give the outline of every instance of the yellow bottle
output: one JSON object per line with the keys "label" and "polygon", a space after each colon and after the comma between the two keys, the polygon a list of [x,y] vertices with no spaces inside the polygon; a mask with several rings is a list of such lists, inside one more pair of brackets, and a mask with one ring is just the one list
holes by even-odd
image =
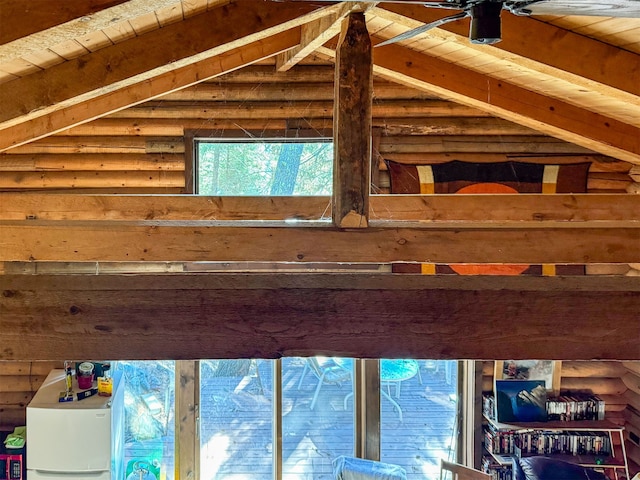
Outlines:
{"label": "yellow bottle", "polygon": [[103,396],[111,396],[113,388],[113,380],[110,374],[110,365],[106,363],[103,367],[103,376],[98,378],[97,384],[98,388],[98,395]]}

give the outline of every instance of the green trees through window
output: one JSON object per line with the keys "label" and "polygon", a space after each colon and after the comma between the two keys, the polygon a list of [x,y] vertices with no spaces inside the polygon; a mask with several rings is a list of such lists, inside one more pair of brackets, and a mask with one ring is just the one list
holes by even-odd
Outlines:
{"label": "green trees through window", "polygon": [[197,141],[197,193],[202,195],[221,196],[229,195],[238,196],[277,196],[330,195],[332,188],[333,154],[333,144],[329,141],[317,139],[305,140],[296,139],[296,141],[232,140],[217,141],[201,140]]}

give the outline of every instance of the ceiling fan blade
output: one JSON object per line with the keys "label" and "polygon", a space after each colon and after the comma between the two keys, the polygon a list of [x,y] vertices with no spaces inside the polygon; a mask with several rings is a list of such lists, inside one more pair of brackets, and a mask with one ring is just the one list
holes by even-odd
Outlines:
{"label": "ceiling fan blade", "polygon": [[588,16],[617,17],[632,18],[640,18],[640,0],[602,0],[595,2],[592,0],[538,0],[531,2],[507,2],[505,6],[513,13],[523,15],[565,15]]}
{"label": "ceiling fan blade", "polygon": [[408,31],[384,41],[375,45],[375,47],[378,47],[395,43],[399,41],[406,40],[429,30],[450,22],[458,20],[469,16],[468,10],[454,15],[440,19],[436,21],[428,23],[414,29]]}

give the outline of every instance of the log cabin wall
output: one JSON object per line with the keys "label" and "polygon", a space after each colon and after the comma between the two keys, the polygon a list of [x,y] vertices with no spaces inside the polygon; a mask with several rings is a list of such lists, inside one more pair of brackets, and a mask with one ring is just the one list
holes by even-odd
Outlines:
{"label": "log cabin wall", "polygon": [[55,368],[63,368],[62,362],[28,362],[17,361],[13,362],[0,362],[0,430],[11,430],[16,426],[25,425],[26,419],[26,407],[42,384],[50,371]]}
{"label": "log cabin wall", "polygon": [[[264,62],[258,66],[250,67],[108,116],[0,154],[0,191],[103,193],[184,193],[187,150],[185,131],[205,132],[219,137],[227,132],[284,132],[314,130],[330,135],[333,109],[333,65],[312,61],[284,73],[276,73],[273,64]],[[387,193],[390,185],[383,158],[409,163],[426,161],[439,162],[457,159],[475,161],[502,161],[517,159],[540,162],[559,162],[592,161],[587,190],[592,193],[623,193],[633,187],[631,164],[604,156],[472,109],[435,98],[416,90],[375,79],[373,108],[374,152],[379,167],[373,176],[375,193]],[[606,397],[608,413],[625,422],[628,435],[640,433],[640,392],[638,388],[640,369],[637,363],[622,364],[615,362],[564,362],[562,388],[587,388]],[[51,368],[60,367],[54,362],[0,362],[0,426],[24,424],[25,407]],[[630,459],[640,465],[640,448],[630,440],[628,450]],[[492,384],[493,362],[485,362],[485,386]]]}
{"label": "log cabin wall", "polygon": [[[184,131],[202,132],[212,136],[222,136],[230,132],[272,135],[313,130],[331,135],[333,104],[333,66],[321,62],[297,66],[288,72],[276,73],[274,65],[264,62],[260,65],[246,68],[139,105],[0,154],[0,191],[66,191],[100,193],[180,193],[185,191],[185,159],[188,155]],[[388,193],[389,181],[383,158],[404,162],[441,162],[450,160],[497,161],[516,159],[539,162],[564,162],[591,161],[587,191],[595,193],[625,192],[633,183],[629,173],[632,165],[547,136],[472,108],[441,100],[414,89],[375,79],[373,109],[374,146],[378,150],[379,175],[374,171],[374,192]]]}
{"label": "log cabin wall", "polygon": [[[561,391],[590,392],[599,395],[605,402],[605,413],[606,419],[625,428],[625,446],[631,472],[640,471],[640,362],[590,361],[563,361],[561,367],[561,380],[560,387]],[[494,361],[483,361],[482,392],[493,392]]]}

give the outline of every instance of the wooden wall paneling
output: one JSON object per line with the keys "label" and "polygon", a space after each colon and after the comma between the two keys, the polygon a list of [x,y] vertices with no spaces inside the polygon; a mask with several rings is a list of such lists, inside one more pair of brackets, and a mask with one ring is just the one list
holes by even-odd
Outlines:
{"label": "wooden wall paneling", "polygon": [[106,137],[102,136],[94,137],[68,137],[52,136],[18,147],[11,149],[11,154],[73,154],[77,153],[94,154],[135,154],[184,153],[184,142],[183,137],[168,137],[150,138],[138,136]]}
{"label": "wooden wall paneling", "polygon": [[625,368],[631,372],[635,373],[638,376],[640,376],[640,362],[622,362],[622,364]]}
{"label": "wooden wall paneling", "polygon": [[626,398],[628,406],[631,407],[637,411],[640,412],[640,394],[637,393],[630,389],[629,389],[624,392],[623,396]]}
{"label": "wooden wall paneling", "polygon": [[520,154],[588,154],[592,152],[585,148],[548,137],[542,136],[496,136],[484,135],[480,136],[466,135],[446,135],[438,136],[432,135],[420,136],[412,135],[406,136],[383,137],[380,146],[380,150],[383,155],[387,153],[495,153]]}
{"label": "wooden wall paneling", "polygon": [[155,171],[101,171],[27,172],[12,173],[0,172],[0,190],[20,189],[69,188],[113,188],[117,187],[134,188],[144,188],[148,187],[155,188],[184,188],[185,179],[182,171]]}
{"label": "wooden wall paneling", "polygon": [[621,378],[595,377],[565,377],[563,376],[561,380],[561,390],[566,390],[588,392],[597,392],[608,395],[622,395],[628,390]]}
{"label": "wooden wall paneling", "polygon": [[172,153],[148,154],[78,154],[44,154],[16,155],[10,154],[0,155],[0,172],[46,172],[69,171],[183,171],[185,167],[184,155]]}
{"label": "wooden wall paneling", "polygon": [[26,417],[26,407],[52,368],[60,368],[61,362],[46,362],[26,361],[12,362],[0,361],[0,429],[10,429],[16,426],[25,425]]}
{"label": "wooden wall paneling", "polygon": [[[204,82],[161,97],[163,101],[186,101],[190,102],[215,100],[220,101],[242,101],[246,102],[273,101],[288,102],[318,100],[333,101],[333,78],[321,78],[326,74],[333,75],[333,66],[322,68],[322,73],[317,69],[318,75],[306,82],[295,82],[296,69],[292,70],[291,76],[282,76],[278,83],[270,83],[262,78],[258,81],[249,81],[241,83],[225,81],[226,75],[221,77],[217,82]],[[382,81],[374,81],[373,100],[419,100],[436,99],[433,95],[394,83]]]}
{"label": "wooden wall paneling", "polygon": [[[288,108],[283,108],[283,102],[277,101],[272,102],[266,101],[253,104],[240,101],[236,102],[174,102],[152,101],[124,110],[110,114],[108,118],[180,118],[203,119],[236,118],[332,118],[333,102],[329,100],[325,101],[313,100],[312,101],[286,102]],[[385,100],[375,102],[372,106],[372,113],[374,117],[383,117],[387,116],[412,118],[443,117],[489,117],[491,116],[473,108],[441,100],[417,100],[409,102],[405,100]]]}
{"label": "wooden wall paneling", "polygon": [[626,371],[622,362],[608,361],[598,361],[594,360],[589,362],[581,361],[562,361],[561,373],[563,378],[581,378],[585,377],[606,378],[621,378]]}
{"label": "wooden wall paneling", "polygon": [[[280,85],[268,76],[265,67],[249,67],[207,83],[194,86],[152,102],[62,132],[55,137],[12,149],[10,155],[0,155],[0,172],[32,172],[47,171],[46,176],[3,175],[6,189],[108,188],[137,189],[150,192],[159,187],[183,192],[183,184],[172,177],[154,178],[136,177],[131,171],[161,170],[184,171],[186,163],[182,152],[186,151],[184,129],[200,131],[213,128],[222,133],[238,128],[280,136],[296,117],[309,128],[331,128],[332,65],[320,67],[297,66],[285,74],[279,74]],[[583,149],[537,134],[531,130],[468,108],[435,99],[417,90],[378,80],[374,83],[373,124],[381,132],[380,149],[383,157],[402,162],[441,162],[455,159],[471,161],[504,161],[511,159],[538,162],[593,161],[589,179],[589,192],[624,192],[632,182],[626,174],[631,168],[629,163],[590,153],[584,153]],[[48,169],[76,171],[120,170],[121,177],[55,176]],[[388,193],[389,182],[384,163],[380,162],[379,193]],[[189,109],[202,118],[184,118]],[[110,186],[102,184],[102,179],[108,180]],[[258,85],[247,82],[259,79]]]}

